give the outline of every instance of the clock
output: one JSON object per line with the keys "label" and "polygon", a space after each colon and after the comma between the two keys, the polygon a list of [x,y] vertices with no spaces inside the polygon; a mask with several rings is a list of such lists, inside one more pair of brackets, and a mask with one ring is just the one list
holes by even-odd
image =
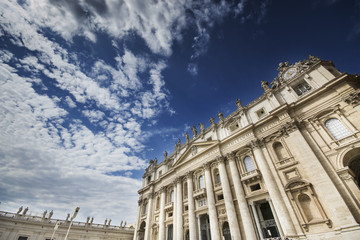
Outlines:
{"label": "clock", "polygon": [[283,78],[286,80],[290,79],[296,75],[297,71],[297,69],[293,67],[294,68],[290,68],[284,73]]}

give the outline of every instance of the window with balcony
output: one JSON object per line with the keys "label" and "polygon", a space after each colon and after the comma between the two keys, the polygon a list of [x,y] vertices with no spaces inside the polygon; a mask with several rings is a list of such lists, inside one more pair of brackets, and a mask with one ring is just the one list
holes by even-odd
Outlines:
{"label": "window with balcony", "polygon": [[199,187],[199,189],[205,188],[204,181],[204,176],[202,175],[200,175],[198,179]]}
{"label": "window with balcony", "polygon": [[304,94],[312,89],[310,85],[305,81],[303,81],[299,83],[293,87],[294,90],[298,96],[300,96]]}
{"label": "window with balcony", "polygon": [[250,156],[246,156],[243,161],[244,163],[245,168],[246,172],[249,172],[255,170],[255,166],[253,161],[251,157]]}
{"label": "window with balcony", "polygon": [[170,193],[170,202],[174,202],[174,192],[173,189]]}

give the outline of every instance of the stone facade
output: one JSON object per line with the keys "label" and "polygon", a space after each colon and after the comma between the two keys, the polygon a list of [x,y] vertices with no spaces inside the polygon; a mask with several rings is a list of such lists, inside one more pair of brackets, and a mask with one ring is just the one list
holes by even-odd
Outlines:
{"label": "stone facade", "polygon": [[143,186],[139,191],[139,206],[134,240],[209,239],[249,239],[360,239],[360,190],[360,131],[360,76],[339,72],[331,61],[325,61],[310,55],[308,59],[293,64],[281,63],[278,69],[278,75],[271,84],[264,81],[260,83],[265,93],[244,107],[240,100],[236,100],[237,110],[225,118],[219,111],[217,124],[214,118],[210,118],[210,126],[206,130],[201,123],[199,131],[194,125],[192,137],[186,134],[186,143],[177,140],[173,154],[165,153],[164,158],[159,164],[152,160],[143,177]]}
{"label": "stone facade", "polygon": [[[133,239],[134,231],[134,227],[128,227],[124,225],[120,226],[114,226],[107,222],[103,224],[95,224],[89,217],[87,222],[72,222],[69,218],[65,220],[53,219],[51,218],[52,212],[48,215],[44,213],[43,217],[30,215],[25,213],[12,213],[0,211],[0,240],[50,240],[53,235],[53,240],[64,240],[71,222],[71,226],[67,240],[129,240]],[[54,231],[56,223],[59,227]]]}

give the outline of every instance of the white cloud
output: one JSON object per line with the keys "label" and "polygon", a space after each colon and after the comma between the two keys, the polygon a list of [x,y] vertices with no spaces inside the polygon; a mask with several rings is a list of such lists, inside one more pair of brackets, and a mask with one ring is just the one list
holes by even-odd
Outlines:
{"label": "white cloud", "polygon": [[66,96],[65,99],[65,101],[70,108],[75,108],[76,107],[76,103],[68,96]]}
{"label": "white cloud", "polygon": [[[174,115],[168,100],[170,93],[166,90],[163,72],[167,65],[165,57],[171,55],[173,41],[182,39],[182,31],[190,25],[196,26],[198,35],[194,43],[193,61],[206,52],[210,37],[209,29],[232,9],[226,1],[216,3],[206,0],[199,2],[184,0],[154,1],[132,0],[119,1],[115,0],[92,1],[52,0],[36,0],[22,1],[22,6],[14,0],[0,2],[1,38],[7,38],[9,43],[25,52],[24,56],[15,51],[0,50],[0,78],[2,89],[0,111],[0,194],[3,207],[15,211],[19,205],[27,205],[36,212],[43,212],[44,207],[55,210],[55,217],[62,218],[76,206],[80,206],[79,220],[85,220],[88,215],[95,215],[95,223],[100,218],[112,218],[114,224],[119,224],[121,218],[134,222],[138,195],[134,189],[138,189],[142,183],[132,173],[145,167],[145,160],[137,156],[145,148],[144,141],[154,133],[142,131],[142,127],[156,124],[158,114],[165,110]],[[95,43],[99,32],[110,35],[115,52],[114,64],[86,55],[88,64],[84,69],[81,53],[70,50],[75,36],[84,36],[87,44]],[[142,38],[154,56],[136,53],[125,46],[123,52],[114,40],[123,40],[133,34]],[[66,41],[57,42],[53,39],[60,36]],[[122,176],[112,176],[113,172]]]}

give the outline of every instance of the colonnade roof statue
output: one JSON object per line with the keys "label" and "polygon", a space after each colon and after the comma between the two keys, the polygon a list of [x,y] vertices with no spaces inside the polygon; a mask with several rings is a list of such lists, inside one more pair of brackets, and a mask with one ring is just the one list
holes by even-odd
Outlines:
{"label": "colonnade roof statue", "polygon": [[214,239],[357,239],[360,234],[360,188],[360,77],[356,74],[340,73],[331,62],[310,55],[307,59],[291,64],[287,62],[279,63],[278,74],[273,81],[259,81],[263,94],[245,106],[238,98],[235,102],[237,109],[226,117],[220,110],[217,114],[218,121],[211,117],[209,127],[205,128],[204,124],[192,127],[192,137],[186,134],[186,143],[176,142],[174,152],[164,154],[164,159],[159,163],[151,161],[143,176],[143,185],[139,192],[139,205],[134,240],[165,239]]}

